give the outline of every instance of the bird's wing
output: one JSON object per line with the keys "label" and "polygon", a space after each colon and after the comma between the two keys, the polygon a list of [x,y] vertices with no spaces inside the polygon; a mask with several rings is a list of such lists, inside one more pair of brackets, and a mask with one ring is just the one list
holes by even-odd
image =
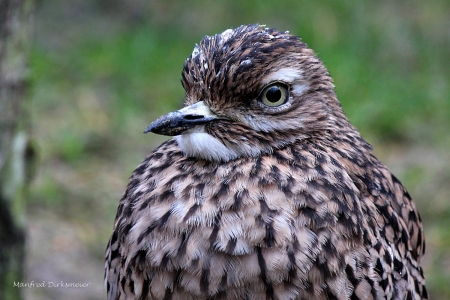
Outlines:
{"label": "bird's wing", "polygon": [[114,231],[108,243],[107,248],[105,254],[105,270],[104,287],[107,291],[107,299],[110,300],[118,299],[118,290],[117,292],[118,287],[120,258],[119,249],[119,242],[117,236],[117,231]]}
{"label": "bird's wing", "polygon": [[365,172],[358,174],[352,174],[352,178],[362,195],[361,202],[364,207],[375,206],[375,225],[378,229],[375,233],[376,239],[366,246],[374,265],[374,269],[377,274],[379,284],[387,299],[427,299],[427,295],[423,273],[419,264],[424,252],[424,238],[422,224],[416,208],[409,194],[400,182],[388,169],[372,156],[369,161],[371,168],[366,168]]}
{"label": "bird's wing", "polygon": [[[141,189],[150,189],[149,185],[151,180],[158,177],[158,172],[168,167],[171,163],[170,155],[174,153],[181,156],[180,151],[173,139],[166,142],[161,145],[148,155],[146,159],[135,169],[130,179],[126,190],[119,203],[115,221],[113,233],[109,241],[105,254],[105,279],[104,283],[107,290],[108,300],[115,300],[121,298],[123,294],[129,295],[134,295],[133,289],[129,276],[124,281],[125,274],[124,265],[125,259],[129,257],[132,246],[127,238],[129,232],[135,219],[136,215],[132,215],[132,211],[137,201],[143,197],[149,196]],[[135,281],[134,284],[139,284]]]}
{"label": "bird's wing", "polygon": [[[364,237],[364,245],[369,261],[365,269],[373,273],[370,277],[374,281],[378,296],[387,299],[427,299],[424,279],[419,263],[424,251],[424,242],[422,225],[416,207],[404,187],[379,160],[371,154],[371,147],[360,138],[348,134],[335,137],[339,144],[339,148],[332,144],[328,153],[335,158],[341,168],[350,177],[351,185],[357,190],[354,194],[359,199],[354,203],[359,206],[362,215],[360,227],[365,230]],[[355,286],[354,293],[358,292],[359,287]],[[353,193],[345,193],[347,197]],[[343,182],[348,182],[344,177]]]}

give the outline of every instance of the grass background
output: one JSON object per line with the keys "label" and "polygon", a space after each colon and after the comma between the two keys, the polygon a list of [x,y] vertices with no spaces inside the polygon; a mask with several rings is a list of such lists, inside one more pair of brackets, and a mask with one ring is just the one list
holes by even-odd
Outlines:
{"label": "grass background", "polygon": [[427,253],[423,263],[429,291],[433,299],[450,299],[450,68],[450,2],[446,0],[375,1],[327,0],[292,1],[234,0],[227,1],[109,0],[41,0],[36,2],[35,39],[30,61],[33,135],[39,147],[40,167],[32,187],[28,207],[28,239],[27,281],[74,282],[89,283],[87,288],[37,288],[24,290],[27,299],[104,299],[103,282],[103,253],[112,228],[118,202],[132,171],[148,153],[166,138],[158,136],[141,134],[147,125],[158,116],[180,107],[184,94],[180,83],[182,64],[202,37],[247,23],[260,23],[299,35],[324,61],[335,81],[337,93],[349,118],[374,147],[376,155],[402,180],[419,207],[426,231]]}

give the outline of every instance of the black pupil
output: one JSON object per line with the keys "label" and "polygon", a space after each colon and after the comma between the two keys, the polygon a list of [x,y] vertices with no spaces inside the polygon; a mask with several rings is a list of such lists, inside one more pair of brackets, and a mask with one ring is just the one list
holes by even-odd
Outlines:
{"label": "black pupil", "polygon": [[274,86],[274,87],[269,88],[266,93],[266,99],[270,102],[274,103],[280,100],[282,96],[282,92],[281,91],[278,87]]}

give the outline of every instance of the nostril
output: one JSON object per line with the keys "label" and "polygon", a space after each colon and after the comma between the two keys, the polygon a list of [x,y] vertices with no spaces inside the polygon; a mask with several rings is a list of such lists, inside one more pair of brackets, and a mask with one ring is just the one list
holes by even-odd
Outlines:
{"label": "nostril", "polygon": [[196,120],[204,118],[204,116],[202,115],[185,115],[183,118],[186,120]]}

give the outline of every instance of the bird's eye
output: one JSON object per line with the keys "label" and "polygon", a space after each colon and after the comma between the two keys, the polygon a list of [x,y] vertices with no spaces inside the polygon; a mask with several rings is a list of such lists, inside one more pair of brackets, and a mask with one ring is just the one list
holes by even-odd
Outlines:
{"label": "bird's eye", "polygon": [[283,104],[287,101],[288,97],[288,91],[286,86],[280,83],[275,83],[277,84],[270,85],[264,88],[261,94],[260,98],[261,102],[267,106],[274,107],[279,106]]}

